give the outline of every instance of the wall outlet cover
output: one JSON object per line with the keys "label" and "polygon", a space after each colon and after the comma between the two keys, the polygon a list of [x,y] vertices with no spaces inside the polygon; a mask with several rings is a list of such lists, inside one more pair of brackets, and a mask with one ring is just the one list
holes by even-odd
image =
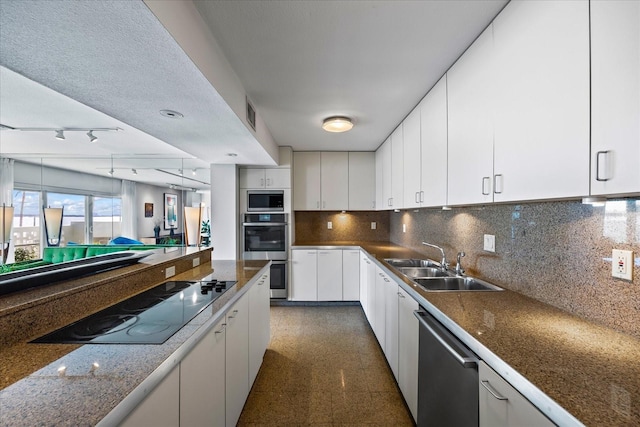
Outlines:
{"label": "wall outlet cover", "polygon": [[176,274],[175,271],[175,266],[170,266],[172,267],[167,267],[165,271],[165,278],[168,278],[173,276]]}
{"label": "wall outlet cover", "polygon": [[192,267],[196,267],[200,265],[200,258],[194,258],[192,261]]}
{"label": "wall outlet cover", "polygon": [[332,222],[330,221],[328,222],[327,223],[327,229],[332,229]]}
{"label": "wall outlet cover", "polygon": [[495,253],[495,235],[484,234],[484,242],[483,249],[486,251]]}
{"label": "wall outlet cover", "polygon": [[371,229],[374,230],[378,227],[377,226],[376,222],[371,222]]}
{"label": "wall outlet cover", "polygon": [[633,251],[613,249],[612,252],[612,277],[614,277],[626,280],[633,280],[633,264],[634,260],[633,255]]}

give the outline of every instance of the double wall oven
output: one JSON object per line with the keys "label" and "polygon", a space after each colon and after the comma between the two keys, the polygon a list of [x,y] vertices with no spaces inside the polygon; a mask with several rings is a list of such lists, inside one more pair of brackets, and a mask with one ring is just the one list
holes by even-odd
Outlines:
{"label": "double wall oven", "polygon": [[271,298],[276,299],[287,298],[288,279],[287,275],[288,245],[288,214],[284,213],[265,212],[259,213],[254,212],[243,214],[242,233],[242,244],[243,260],[272,260],[271,271]]}

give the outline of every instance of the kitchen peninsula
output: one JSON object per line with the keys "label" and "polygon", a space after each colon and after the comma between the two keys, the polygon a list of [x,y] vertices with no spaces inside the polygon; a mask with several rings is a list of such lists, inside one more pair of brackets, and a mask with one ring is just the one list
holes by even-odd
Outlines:
{"label": "kitchen peninsula", "polygon": [[[87,425],[95,425],[108,416],[119,423],[162,381],[166,370],[179,363],[237,302],[254,296],[253,289],[267,289],[263,304],[268,310],[268,287],[260,286],[268,280],[268,261],[211,261],[211,249],[179,248],[170,252],[159,250],[138,265],[6,296],[0,299],[0,318],[2,334],[0,407],[0,425],[77,425],[79,419]],[[27,341],[166,281],[197,281],[205,277],[237,282],[165,342],[159,345],[121,344],[80,345],[70,344],[31,344]],[[73,313],[68,317],[52,312],[60,304]],[[259,367],[264,351],[254,350],[253,364]],[[10,327],[15,331],[22,329],[12,337],[5,333]],[[39,322],[37,317],[44,317],[47,321]],[[122,404],[117,411],[112,411],[118,404]],[[268,329],[268,320],[262,324]]]}

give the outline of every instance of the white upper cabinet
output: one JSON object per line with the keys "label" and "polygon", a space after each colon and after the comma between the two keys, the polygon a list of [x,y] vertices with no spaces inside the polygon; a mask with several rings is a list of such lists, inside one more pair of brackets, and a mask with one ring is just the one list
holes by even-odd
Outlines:
{"label": "white upper cabinet", "polygon": [[619,1],[591,1],[591,121],[591,195],[635,193],[640,191],[640,2],[623,0]]}
{"label": "white upper cabinet", "polygon": [[291,187],[291,174],[290,169],[286,168],[274,169],[267,169],[241,168],[239,173],[240,175],[240,188],[255,189],[285,189]]}
{"label": "white upper cabinet", "polygon": [[494,97],[493,36],[492,26],[489,26],[447,72],[448,102],[448,203],[454,205],[492,202],[493,150],[493,103]]}
{"label": "white upper cabinet", "polygon": [[294,185],[293,192],[293,202],[294,210],[319,210],[321,205],[321,191],[320,152],[294,152],[293,157],[294,161],[293,168]]}
{"label": "white upper cabinet", "polygon": [[421,187],[421,109],[419,104],[405,119],[403,123],[403,171],[404,193],[403,198],[404,204],[403,208],[411,208],[420,207]]}
{"label": "white upper cabinet", "polygon": [[348,186],[349,173],[348,152],[321,152],[321,209],[326,210],[344,210],[348,209],[349,199],[349,184]]}
{"label": "white upper cabinet", "polygon": [[[420,205],[428,207],[447,205],[447,98],[446,75],[430,90],[420,104],[420,112],[421,122],[420,126],[421,154],[421,164]],[[407,137],[405,133],[405,151],[407,144]],[[417,151],[411,155],[417,158]],[[405,168],[407,157],[405,152]]]}
{"label": "white upper cabinet", "polygon": [[397,209],[404,207],[404,174],[403,170],[404,166],[404,155],[403,126],[401,123],[393,132],[391,136],[391,204],[390,208]]}
{"label": "white upper cabinet", "polygon": [[493,185],[494,201],[515,201],[583,196],[589,193],[589,7],[587,0],[560,0],[556,1],[511,1],[493,22],[494,53],[492,57],[495,75],[494,92],[494,154]]}
{"label": "white upper cabinet", "polygon": [[392,178],[391,143],[391,136],[377,149],[376,154],[376,208],[379,210],[391,209],[392,199],[392,191],[391,182]]}
{"label": "white upper cabinet", "polygon": [[348,152],[348,209],[352,211],[355,210],[372,210],[376,208],[375,173],[375,152]]}

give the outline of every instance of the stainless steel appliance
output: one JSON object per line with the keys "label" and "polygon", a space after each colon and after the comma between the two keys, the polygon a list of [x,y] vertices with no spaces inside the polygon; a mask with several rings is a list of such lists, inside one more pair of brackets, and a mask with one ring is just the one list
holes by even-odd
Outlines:
{"label": "stainless steel appliance", "polygon": [[414,312],[419,321],[419,356],[418,379],[418,427],[435,426],[477,427],[479,423],[479,413],[478,360],[477,356],[423,308],[418,311]]}
{"label": "stainless steel appliance", "polygon": [[284,190],[247,190],[247,212],[280,212],[284,211]]}
{"label": "stainless steel appliance", "polygon": [[117,344],[162,344],[169,338],[226,291],[234,285],[236,281],[218,281],[208,276],[200,281],[169,281],[155,287],[57,330],[33,341],[35,343]]}
{"label": "stainless steel appliance", "polygon": [[243,215],[242,236],[242,245],[243,259],[248,260],[266,259],[272,261],[270,270],[271,274],[270,281],[271,299],[288,298],[288,215],[283,213],[247,213]]}

